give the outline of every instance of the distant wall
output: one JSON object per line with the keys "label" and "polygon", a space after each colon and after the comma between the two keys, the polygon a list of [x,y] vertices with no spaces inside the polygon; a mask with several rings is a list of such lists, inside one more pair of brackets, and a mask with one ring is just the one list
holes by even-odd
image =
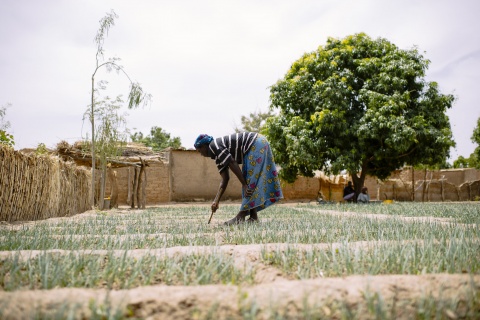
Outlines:
{"label": "distant wall", "polygon": [[[159,161],[151,163],[147,169],[147,204],[155,204],[168,202],[209,201],[214,199],[221,181],[221,177],[213,160],[202,156],[194,150],[169,150],[164,162]],[[473,169],[429,170],[414,170],[413,175],[410,167],[392,173],[391,177],[385,181],[380,181],[376,178],[366,177],[365,184],[372,200],[383,200],[390,199],[400,201],[412,201],[412,178],[414,185],[414,201],[468,201],[480,196],[480,170]],[[281,185],[285,200],[314,200],[320,197],[327,201],[339,202],[343,200],[343,189],[349,179],[347,176],[327,176],[319,172],[315,178],[299,177],[294,183],[290,184],[283,181]],[[118,169],[119,205],[127,205],[128,171],[133,180],[133,168]],[[222,199],[237,200],[241,198],[241,184],[232,172],[230,175],[230,181]]]}
{"label": "distant wall", "polygon": [[480,170],[470,168],[464,169],[430,170],[414,170],[412,175],[412,170],[409,166],[401,170],[397,170],[384,182],[368,176],[364,184],[368,187],[371,197],[380,200],[385,200],[412,201],[412,196],[414,201],[470,201],[480,197],[480,191],[477,186],[480,182]]}
{"label": "distant wall", "polygon": [[[221,181],[221,177],[215,164],[215,160],[201,156],[196,150],[171,150],[169,157],[169,163],[170,173],[168,182],[170,185],[170,201],[176,201],[180,202],[189,201],[209,201],[214,199]],[[291,184],[284,182],[281,183],[283,193],[286,200],[292,200],[317,199],[320,190],[325,195],[325,199],[331,201],[341,201],[343,197],[343,186],[338,184],[333,184],[324,177],[318,178],[313,178],[299,177],[295,182]],[[230,178],[228,186],[224,193],[222,199],[227,200],[236,200],[241,199],[241,184],[233,173],[230,172]]]}
{"label": "distant wall", "polygon": [[338,202],[343,200],[343,193],[344,183],[334,183],[325,176],[322,175],[310,178],[301,176],[293,183],[282,182],[282,190],[286,200],[314,200],[321,198],[326,201],[331,201]]}
{"label": "distant wall", "polygon": [[[0,221],[36,220],[76,214],[90,209],[91,174],[89,170],[50,156],[27,156],[4,146],[0,145]],[[148,160],[147,168],[146,201],[148,205],[177,201],[211,201],[215,197],[221,178],[213,160],[201,156],[198,152],[191,150],[175,150],[166,152],[166,156]],[[382,181],[368,176],[365,182],[372,200],[423,201],[471,201],[480,199],[480,170],[472,169],[428,170],[413,170],[407,168],[393,172],[389,179]],[[315,200],[320,197],[327,201],[339,202],[343,200],[343,189],[349,179],[347,176],[327,176],[319,172],[314,178],[300,177],[292,184],[281,182],[285,200]],[[133,185],[134,167],[117,168],[118,204],[127,205],[128,187]],[[241,184],[231,172],[229,185],[222,199],[236,200],[241,198]],[[107,181],[106,195],[109,196],[111,187]]]}
{"label": "distant wall", "polygon": [[[146,204],[152,204],[163,203],[171,201],[170,194],[169,174],[169,164],[157,161],[149,163],[149,166],[145,168],[147,177],[146,190]],[[127,205],[128,189],[128,185],[133,191],[134,167],[123,167],[125,168],[114,169],[117,173],[118,197],[118,203],[121,205]],[[106,196],[110,195],[110,185],[107,181]]]}
{"label": "distant wall", "polygon": [[291,184],[283,182],[281,183],[283,195],[284,195],[285,199],[316,199],[320,190],[321,186],[321,180],[319,179],[302,177],[298,177],[298,178],[295,182]]}
{"label": "distant wall", "polygon": [[[221,177],[215,164],[215,160],[201,156],[196,150],[173,150],[170,154],[170,167],[171,201],[213,200],[216,194],[221,181]],[[241,184],[233,173],[230,172],[230,178],[228,186],[223,195],[222,199],[241,199]]]}

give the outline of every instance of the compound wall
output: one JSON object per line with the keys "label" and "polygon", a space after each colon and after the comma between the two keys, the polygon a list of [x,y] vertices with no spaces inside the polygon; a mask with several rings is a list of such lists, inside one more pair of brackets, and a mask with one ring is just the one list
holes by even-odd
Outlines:
{"label": "compound wall", "polygon": [[[171,150],[163,157],[164,161],[149,162],[147,169],[147,183],[146,190],[148,205],[170,202],[213,201],[221,181],[221,177],[213,159],[203,157],[194,150]],[[439,170],[435,171],[416,170],[412,173],[410,167],[403,170],[394,171],[388,180],[382,181],[368,176],[365,182],[372,200],[386,200],[411,201],[413,192],[415,201],[460,201],[475,200],[475,197],[480,197],[480,189],[475,181],[480,181],[480,170],[468,169]],[[292,185],[282,181],[282,190],[286,200],[315,200],[320,197],[326,201],[338,202],[343,200],[343,189],[349,179],[347,176],[327,176],[319,173],[313,178],[299,177]],[[117,169],[119,193],[119,205],[127,205],[128,183],[133,181],[133,168]],[[224,200],[237,200],[241,198],[241,185],[236,177],[231,172],[229,184],[222,198]],[[412,181],[415,186],[412,190]]]}

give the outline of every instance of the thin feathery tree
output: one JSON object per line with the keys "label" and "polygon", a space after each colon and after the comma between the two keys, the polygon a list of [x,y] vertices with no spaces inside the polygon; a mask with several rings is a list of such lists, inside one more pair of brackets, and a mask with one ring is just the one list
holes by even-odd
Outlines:
{"label": "thin feathery tree", "polygon": [[114,26],[115,20],[118,16],[112,9],[111,12],[106,14],[107,15],[100,20],[100,27],[95,38],[95,42],[97,46],[96,59],[96,65],[91,80],[91,103],[89,113],[89,117],[91,124],[91,145],[92,167],[92,189],[91,202],[92,210],[95,206],[95,181],[96,159],[96,151],[95,118],[97,102],[96,95],[98,92],[95,87],[95,77],[98,71],[103,67],[109,72],[114,70],[118,73],[124,74],[130,82],[130,89],[128,99],[128,109],[136,108],[141,105],[145,105],[151,101],[151,95],[144,92],[139,83],[132,81],[130,77],[119,63],[120,59],[118,58],[111,58],[106,61],[104,59],[104,42],[110,28],[110,27]]}
{"label": "thin feathery tree", "polygon": [[126,143],[128,135],[128,129],[126,129],[126,114],[122,115],[119,112],[123,103],[123,101],[119,95],[114,101],[108,97],[103,100],[97,102],[96,110],[95,111],[97,119],[95,133],[96,131],[95,147],[97,151],[97,157],[99,161],[99,166],[101,175],[99,181],[100,179],[99,193],[97,205],[100,210],[104,209],[105,188],[106,184],[108,163],[113,159],[120,155],[123,147]]}

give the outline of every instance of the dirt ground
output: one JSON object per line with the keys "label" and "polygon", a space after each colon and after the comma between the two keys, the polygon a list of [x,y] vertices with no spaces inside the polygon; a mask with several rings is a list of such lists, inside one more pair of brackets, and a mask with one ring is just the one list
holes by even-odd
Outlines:
{"label": "dirt ground", "polygon": [[[281,243],[244,245],[222,244],[220,240],[215,250],[234,257],[236,266],[242,268],[255,270],[255,284],[250,286],[218,285],[192,286],[172,286],[160,285],[121,290],[60,288],[51,290],[26,290],[10,292],[0,291],[0,306],[4,319],[21,319],[33,317],[35,310],[43,315],[54,315],[63,308],[74,306],[71,316],[75,319],[89,319],[103,312],[105,320],[110,317],[104,306],[115,306],[124,318],[155,319],[271,319],[275,318],[302,319],[319,318],[338,319],[345,318],[348,310],[357,310],[355,317],[361,319],[375,318],[375,308],[382,305],[386,311],[385,317],[391,319],[414,319],[420,302],[430,306],[433,299],[437,305],[445,301],[454,301],[452,308],[443,308],[440,317],[446,319],[459,319],[468,317],[466,313],[473,295],[474,299],[480,299],[480,275],[458,274],[352,276],[333,278],[319,278],[308,280],[293,280],[283,277],[281,271],[270,265],[262,264],[260,257],[262,248],[268,250],[283,250],[287,246]],[[211,247],[174,247],[165,249],[151,250],[141,249],[128,251],[129,256],[138,257],[147,254],[171,256],[195,253],[208,252]],[[20,259],[28,259],[46,251],[26,250],[27,251],[0,252],[0,258],[16,253],[20,255]],[[331,244],[297,245],[303,249],[320,248]],[[87,250],[91,254],[106,254],[101,250]],[[368,246],[369,242],[360,242],[353,244],[359,246]],[[76,219],[80,216],[56,219]],[[64,250],[50,250],[62,254]],[[118,250],[118,255],[124,254],[124,250]]]}

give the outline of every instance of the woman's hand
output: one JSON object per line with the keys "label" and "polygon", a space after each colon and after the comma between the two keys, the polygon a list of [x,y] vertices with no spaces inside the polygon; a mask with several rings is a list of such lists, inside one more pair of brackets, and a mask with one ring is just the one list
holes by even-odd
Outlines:
{"label": "woman's hand", "polygon": [[219,207],[219,206],[218,202],[216,202],[214,201],[211,206],[211,208],[212,212],[216,212],[216,211]]}
{"label": "woman's hand", "polygon": [[252,196],[255,189],[248,188],[248,187],[246,184],[242,186],[244,194],[245,197],[248,198]]}

